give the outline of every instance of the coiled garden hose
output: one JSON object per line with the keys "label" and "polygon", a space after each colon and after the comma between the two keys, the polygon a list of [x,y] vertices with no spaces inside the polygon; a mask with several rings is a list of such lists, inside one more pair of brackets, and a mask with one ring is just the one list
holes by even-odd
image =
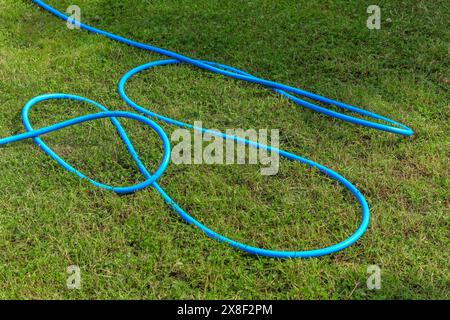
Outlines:
{"label": "coiled garden hose", "polygon": [[[172,209],[180,215],[186,222],[195,226],[212,238],[249,253],[262,256],[284,258],[302,258],[323,256],[343,249],[355,243],[364,233],[368,226],[370,218],[369,208],[364,197],[355,186],[338,173],[320,164],[292,153],[236,136],[228,135],[204,128],[195,127],[187,123],[166,117],[150,111],[134,102],[126,95],[125,88],[128,79],[140,72],[155,67],[171,64],[186,63],[217,74],[261,85],[273,90],[299,105],[338,119],[363,126],[406,136],[413,135],[413,130],[393,120],[353,106],[286,85],[256,77],[232,67],[217,63],[193,59],[177,53],[131,40],[87,25],[73,20],[40,0],[31,0],[37,5],[63,20],[78,24],[83,29],[138,48],[158,53],[167,56],[172,59],[151,62],[137,67],[129,71],[121,78],[118,86],[119,94],[126,103],[135,110],[145,115],[179,127],[188,128],[206,133],[247,145],[251,147],[277,153],[283,157],[317,169],[340,183],[354,195],[361,206],[362,214],[361,223],[355,232],[345,240],[330,246],[313,250],[297,251],[290,251],[270,250],[251,246],[241,243],[217,233],[192,217],[170,198],[168,194],[158,185],[157,181],[164,172],[170,160],[170,143],[163,129],[149,118],[131,112],[111,111],[98,103],[83,97],[67,94],[48,94],[35,97],[26,103],[22,111],[22,119],[26,132],[22,134],[0,139],[0,146],[10,143],[32,138],[36,144],[62,167],[84,179],[88,179],[95,186],[122,194],[131,193],[152,186]],[[84,122],[102,118],[109,118],[146,181],[131,186],[123,187],[111,186],[92,180],[66,162],[50,149],[39,136]],[[40,102],[48,100],[62,100],[60,99],[73,100],[89,103],[99,109],[99,113],[86,115],[39,129],[33,129],[29,121],[28,114],[31,107]],[[153,173],[149,172],[140,159],[125,131],[117,118],[128,118],[141,122],[150,127],[156,132],[162,141],[164,151],[160,166]],[[301,99],[297,96],[305,97],[318,102],[331,105],[370,118],[388,123],[384,124],[347,115],[326,108]]]}

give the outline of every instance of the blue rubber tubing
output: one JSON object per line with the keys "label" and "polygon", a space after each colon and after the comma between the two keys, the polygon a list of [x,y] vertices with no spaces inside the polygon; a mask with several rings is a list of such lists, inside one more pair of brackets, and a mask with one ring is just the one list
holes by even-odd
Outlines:
{"label": "blue rubber tubing", "polygon": [[[118,88],[120,96],[133,109],[147,116],[145,117],[134,113],[118,111],[110,111],[105,107],[96,102],[83,97],[67,94],[48,94],[35,97],[26,103],[22,111],[22,120],[27,132],[22,134],[0,139],[0,146],[11,143],[31,138],[40,148],[57,162],[63,168],[90,182],[95,186],[121,194],[132,193],[147,187],[152,186],[175,212],[188,223],[194,225],[210,237],[218,241],[226,243],[233,247],[254,255],[281,258],[305,258],[322,256],[339,251],[353,244],[363,235],[367,228],[370,220],[369,207],[363,195],[355,186],[338,173],[318,163],[289,152],[235,136],[228,135],[204,128],[198,128],[184,122],[169,118],[153,112],[137,104],[126,95],[125,86],[128,80],[139,72],[155,67],[171,64],[186,63],[214,73],[240,80],[261,85],[273,90],[299,105],[338,119],[363,126],[406,136],[413,135],[413,130],[393,120],[353,106],[279,83],[259,78],[232,67],[217,63],[193,59],[171,51],[138,42],[92,27],[71,19],[42,1],[38,0],[31,0],[37,5],[63,20],[79,25],[83,29],[138,48],[168,56],[173,59],[156,61],[145,64],[128,71],[120,80]],[[340,183],[354,195],[361,207],[361,223],[355,232],[343,241],[327,247],[312,250],[294,251],[271,250],[251,246],[241,243],[217,233],[192,217],[185,211],[158,185],[157,181],[165,171],[170,160],[170,143],[163,129],[148,118],[152,117],[167,123],[180,127],[188,128],[217,136],[256,148],[278,153],[282,157],[316,168],[326,175]],[[121,187],[106,185],[91,179],[70,165],[49,148],[39,136],[84,122],[108,117],[146,181],[131,186]],[[30,108],[38,103],[47,100],[74,100],[90,104],[96,107],[100,112],[76,118],[38,129],[33,129],[30,123],[28,115]],[[117,118],[129,118],[143,123],[153,129],[161,139],[164,151],[160,165],[153,174],[149,172],[139,157],[131,141]],[[385,121],[388,125],[346,115],[314,104],[299,98],[295,94],[321,103],[328,104],[377,120]]]}

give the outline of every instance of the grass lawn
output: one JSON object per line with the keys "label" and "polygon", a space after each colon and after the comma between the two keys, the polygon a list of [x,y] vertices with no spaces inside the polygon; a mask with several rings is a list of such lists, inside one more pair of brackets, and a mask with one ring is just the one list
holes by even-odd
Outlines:
{"label": "grass lawn", "polygon": [[[331,256],[302,260],[281,260],[251,256],[214,241],[183,221],[165,205],[152,188],[125,197],[101,190],[62,169],[30,141],[0,147],[0,298],[103,299],[227,298],[270,299],[444,299],[449,297],[449,176],[448,172],[449,128],[449,2],[444,0],[427,1],[287,0],[131,0],[127,1],[87,0],[47,1],[62,12],[73,3],[81,7],[83,22],[133,39],[163,47],[196,58],[228,64],[258,76],[274,80],[357,105],[399,121],[413,128],[415,135],[407,138],[342,122],[297,106],[264,88],[224,78],[187,66],[165,66],[141,73],[128,83],[128,94],[147,109],[190,123],[201,120],[206,128],[280,129],[280,147],[318,162],[342,174],[362,191],[369,204],[372,216],[369,229],[356,245]],[[360,210],[353,197],[340,185],[300,164],[282,160],[277,176],[261,176],[258,165],[171,165],[158,182],[187,211],[214,230],[248,244],[273,249],[297,250],[328,246],[349,236],[360,223]],[[117,81],[127,70],[145,62],[165,58],[78,30],[69,30],[64,23],[26,0],[0,0],[0,138],[24,131],[19,114],[24,104],[35,95],[56,92],[76,94],[93,99],[112,109],[131,111],[117,95]],[[108,120],[99,120],[46,135],[45,140],[64,159],[96,180],[121,186],[143,180]],[[36,128],[94,111],[87,105],[63,102],[41,104],[31,111],[30,118]],[[161,146],[155,133],[131,121],[122,121],[148,168],[153,170],[161,158]],[[381,6],[382,30],[368,30],[366,9],[371,3]],[[382,289],[370,291],[366,285],[368,265],[381,267]],[[81,290],[67,290],[67,266],[76,265],[81,268]],[[177,128],[162,124],[169,135]]]}

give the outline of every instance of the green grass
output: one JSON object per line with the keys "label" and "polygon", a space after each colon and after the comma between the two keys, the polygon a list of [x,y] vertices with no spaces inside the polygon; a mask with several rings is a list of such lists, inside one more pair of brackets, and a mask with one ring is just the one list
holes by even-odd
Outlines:
{"label": "green grass", "polygon": [[[449,205],[448,196],[449,64],[448,1],[376,1],[382,10],[382,30],[366,29],[367,7],[374,1],[240,0],[162,0],[98,1],[77,0],[83,21],[118,34],[198,58],[232,65],[255,75],[279,81],[363,107],[411,126],[416,135],[406,138],[351,125],[301,108],[262,88],[213,75],[187,66],[166,66],[140,74],[127,85],[131,97],[149,109],[191,123],[199,119],[208,128],[280,128],[281,148],[319,162],[341,173],[361,190],[369,202],[372,218],[369,229],[356,245],[328,257],[304,260],[278,260],[251,256],[209,239],[166,207],[152,188],[124,197],[100,190],[60,168],[29,140],[0,149],[0,298],[101,299],[227,298],[292,299],[445,299],[449,297]],[[282,159],[278,176],[261,177],[258,166],[171,165],[159,182],[182,207],[215,230],[246,243],[276,249],[306,249],[329,245],[347,237],[359,225],[360,211],[353,198],[340,186],[303,166]],[[19,111],[28,99],[42,93],[60,92],[84,95],[113,109],[130,110],[117,95],[116,84],[123,73],[136,65],[162,58],[82,31],[69,31],[62,22],[27,1],[0,0],[0,137],[23,132]],[[45,141],[73,165],[99,181],[122,185],[142,180],[108,120],[88,123],[45,136]],[[40,104],[31,113],[32,123],[39,127],[93,111],[89,106],[63,102]],[[149,168],[154,169],[162,153],[156,134],[132,121],[123,122]],[[382,290],[367,290],[367,266],[377,263],[382,271]],[[81,290],[66,289],[67,267],[75,264],[81,268]],[[74,1],[51,1],[62,12]],[[169,135],[175,128],[164,125]]]}

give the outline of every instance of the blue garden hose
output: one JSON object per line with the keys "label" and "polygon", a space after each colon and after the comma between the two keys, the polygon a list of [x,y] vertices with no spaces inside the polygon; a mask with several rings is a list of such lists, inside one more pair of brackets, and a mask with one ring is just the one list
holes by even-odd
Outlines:
{"label": "blue garden hose", "polygon": [[[64,20],[79,24],[83,29],[141,49],[152,51],[167,56],[173,59],[156,61],[142,65],[127,72],[119,82],[119,94],[128,105],[137,111],[146,115],[176,126],[188,128],[217,136],[256,148],[278,153],[282,157],[308,165],[317,169],[343,185],[355,196],[361,207],[362,213],[361,223],[356,231],[346,239],[329,247],[303,251],[284,251],[263,249],[246,245],[216,233],[192,217],[170,198],[168,194],[156,182],[164,172],[169,162],[170,156],[170,143],[163,129],[154,122],[146,117],[134,113],[115,111],[110,111],[105,107],[89,99],[75,95],[63,94],[50,94],[38,96],[30,100],[24,107],[22,113],[22,120],[27,132],[0,140],[0,146],[10,143],[32,138],[39,147],[65,169],[84,179],[88,179],[95,186],[122,194],[134,192],[142,189],[151,186],[159,193],[166,203],[188,223],[194,225],[212,238],[249,253],[262,256],[284,258],[302,258],[323,256],[343,249],[355,243],[363,234],[367,228],[370,220],[369,208],[364,197],[356,187],[338,173],[322,165],[289,152],[235,136],[228,135],[204,128],[198,128],[186,123],[166,117],[150,111],[137,104],[128,97],[125,92],[125,83],[134,75],[144,70],[159,66],[171,64],[186,63],[219,74],[233,78],[265,86],[286,97],[297,104],[332,117],[356,124],[406,136],[413,135],[413,130],[395,121],[350,105],[282,84],[259,78],[232,67],[216,63],[193,59],[167,50],[130,40],[117,35],[106,32],[73,20],[40,0],[31,0],[37,5]],[[89,178],[68,164],[54,152],[41,140],[39,136],[73,125],[101,118],[109,118],[144,178],[144,182],[125,187],[116,187],[103,184]],[[33,129],[29,121],[28,112],[32,106],[42,101],[60,99],[80,101],[91,104],[98,108],[101,112],[76,118],[39,129]],[[125,131],[117,118],[128,118],[142,122],[152,128],[158,135],[162,141],[164,151],[160,166],[151,174],[141,161]],[[305,97],[326,104],[333,105],[337,107],[372,119],[385,121],[388,125],[345,115],[300,99],[292,94]]]}

